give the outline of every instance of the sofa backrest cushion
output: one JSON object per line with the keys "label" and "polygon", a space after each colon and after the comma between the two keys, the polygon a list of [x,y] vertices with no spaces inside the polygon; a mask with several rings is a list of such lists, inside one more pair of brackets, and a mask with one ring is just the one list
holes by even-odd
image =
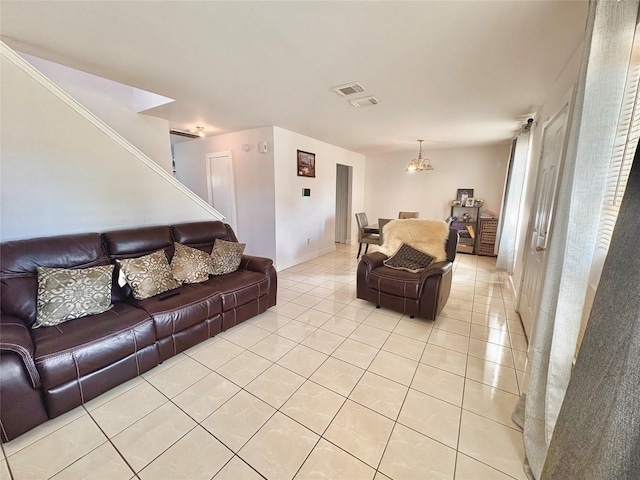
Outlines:
{"label": "sofa backrest cushion", "polygon": [[19,318],[29,327],[35,322],[37,310],[37,267],[77,269],[109,264],[109,260],[102,247],[100,233],[89,233],[11,241],[3,243],[0,247],[0,308],[3,313],[14,315]]}
{"label": "sofa backrest cushion", "polygon": [[173,253],[173,241],[171,234],[170,227],[166,226],[153,226],[151,227],[145,227],[117,230],[103,233],[102,236],[106,251],[110,259],[114,260],[128,258],[135,258],[150,254],[160,249],[164,250],[170,260]]}
{"label": "sofa backrest cushion", "polygon": [[171,228],[175,242],[205,251],[210,254],[211,253],[216,239],[234,242],[237,242],[237,238],[229,225],[219,221],[205,221],[201,222],[195,222],[173,225]]}

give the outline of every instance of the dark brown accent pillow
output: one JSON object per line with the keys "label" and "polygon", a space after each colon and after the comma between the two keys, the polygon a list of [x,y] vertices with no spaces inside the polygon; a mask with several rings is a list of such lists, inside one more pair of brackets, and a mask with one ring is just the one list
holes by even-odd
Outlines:
{"label": "dark brown accent pillow", "polygon": [[428,267],[433,262],[434,257],[415,249],[409,245],[403,243],[395,255],[383,261],[386,266],[390,268],[408,271],[412,273],[417,273]]}

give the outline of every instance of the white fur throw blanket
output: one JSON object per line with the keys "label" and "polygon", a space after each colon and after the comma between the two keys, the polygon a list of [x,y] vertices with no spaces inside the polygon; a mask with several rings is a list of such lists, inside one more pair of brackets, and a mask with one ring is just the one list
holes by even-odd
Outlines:
{"label": "white fur throw blanket", "polygon": [[404,242],[414,248],[435,258],[434,262],[438,262],[446,260],[445,242],[449,234],[449,226],[445,221],[437,220],[405,219],[407,220],[394,220],[386,224],[383,228],[383,235],[384,241],[383,245],[379,247],[378,251],[390,257],[394,255],[400,248]]}

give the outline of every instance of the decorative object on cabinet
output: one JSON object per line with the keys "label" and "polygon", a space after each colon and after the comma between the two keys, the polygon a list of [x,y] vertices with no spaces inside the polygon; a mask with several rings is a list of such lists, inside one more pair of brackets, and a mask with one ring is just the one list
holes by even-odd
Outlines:
{"label": "decorative object on cabinet", "polygon": [[477,255],[496,256],[494,252],[495,246],[498,223],[498,218],[483,218],[481,215],[479,222],[479,236],[477,246]]}
{"label": "decorative object on cabinet", "polygon": [[474,207],[475,205],[475,201],[473,197],[469,197],[466,199],[465,206],[466,207]]}
{"label": "decorative object on cabinet", "polygon": [[460,236],[456,252],[463,253],[476,254],[476,243],[478,239],[477,231],[478,233],[479,207],[474,206],[468,207],[463,205],[457,206],[452,204],[450,216],[451,221],[450,226],[458,231]]}

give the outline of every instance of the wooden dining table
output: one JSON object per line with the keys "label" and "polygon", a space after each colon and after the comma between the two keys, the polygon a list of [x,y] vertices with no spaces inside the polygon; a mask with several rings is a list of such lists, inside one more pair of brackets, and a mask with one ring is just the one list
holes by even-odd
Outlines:
{"label": "wooden dining table", "polygon": [[380,233],[378,224],[372,224],[364,227],[364,233],[367,234],[378,234]]}

